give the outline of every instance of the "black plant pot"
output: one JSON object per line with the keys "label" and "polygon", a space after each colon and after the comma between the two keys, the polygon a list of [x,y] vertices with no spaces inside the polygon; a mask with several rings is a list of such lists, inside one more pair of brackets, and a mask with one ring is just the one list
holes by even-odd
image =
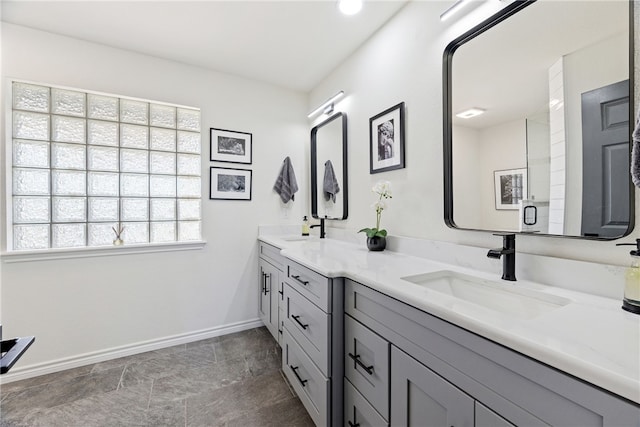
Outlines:
{"label": "black plant pot", "polygon": [[386,247],[386,237],[375,236],[373,237],[368,237],[367,240],[367,246],[370,252],[371,251],[383,251]]}

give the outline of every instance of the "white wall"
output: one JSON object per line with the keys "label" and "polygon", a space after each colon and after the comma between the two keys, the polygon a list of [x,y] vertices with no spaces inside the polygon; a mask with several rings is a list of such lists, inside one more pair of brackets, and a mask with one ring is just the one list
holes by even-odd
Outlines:
{"label": "white wall", "polygon": [[528,198],[543,202],[549,202],[550,176],[550,135],[549,112],[526,118],[527,140],[527,153],[528,179],[529,191]]}
{"label": "white wall", "polygon": [[[177,63],[7,24],[2,25],[2,79],[10,77],[198,107],[202,113],[202,192],[203,238],[207,243],[203,250],[3,264],[1,274],[1,320],[4,337],[36,335],[36,342],[16,368],[47,364],[54,361],[68,361],[83,355],[196,332],[215,333],[216,328],[257,319],[257,224],[300,224],[303,215],[308,213],[308,126],[305,114],[308,102],[305,94]],[[209,127],[216,127],[253,133],[253,165],[236,165],[253,170],[253,201],[209,201]],[[300,189],[291,208],[282,208],[278,195],[271,190],[286,155],[292,158]],[[4,207],[1,222],[5,222]]]}
{"label": "white wall", "polygon": [[479,130],[458,126],[454,126],[453,131],[453,139],[454,143],[452,149],[454,161],[453,168],[455,172],[453,177],[454,199],[454,221],[458,226],[476,228],[482,225],[484,211],[481,207],[482,203],[481,192],[482,182],[476,178],[481,176],[481,152],[482,148],[479,138]]}
{"label": "white wall", "polygon": [[[309,109],[339,90],[344,90],[347,95],[343,108],[349,115],[349,184],[350,212],[348,221],[330,224],[336,227],[355,230],[371,225],[375,217],[370,205],[373,201],[369,188],[379,179],[390,180],[396,190],[388,208],[383,214],[382,224],[392,235],[407,236],[460,243],[489,248],[500,244],[500,239],[486,232],[476,232],[448,229],[443,221],[442,98],[442,55],[446,46],[455,38],[503,6],[500,2],[487,2],[462,18],[441,22],[438,17],[449,5],[444,2],[410,2],[365,44],[311,92]],[[368,121],[370,117],[401,101],[406,102],[406,168],[381,174],[368,175]],[[615,242],[607,242],[528,236],[518,236],[518,251],[552,256],[625,265],[628,257],[625,251],[615,247]],[[630,241],[640,234],[636,231],[624,241]]]}
{"label": "white wall", "polygon": [[526,151],[526,124],[524,120],[516,120],[476,131],[458,126],[454,128],[453,171],[454,169],[454,217],[456,225],[466,228],[477,229],[517,231],[519,226],[519,214],[517,210],[496,210],[494,171],[527,167]]}
{"label": "white wall", "polygon": [[527,168],[526,149],[527,145],[526,138],[526,124],[524,118],[483,129],[480,133],[481,150],[480,155],[481,199],[482,213],[482,227],[473,227],[494,230],[506,230],[517,231],[519,227],[519,210],[496,210],[494,171],[523,168]]}

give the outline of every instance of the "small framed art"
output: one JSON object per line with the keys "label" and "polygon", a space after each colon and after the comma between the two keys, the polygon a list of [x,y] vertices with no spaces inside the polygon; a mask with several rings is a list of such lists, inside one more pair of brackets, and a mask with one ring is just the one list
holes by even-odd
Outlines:
{"label": "small framed art", "polygon": [[245,169],[238,169],[214,167],[210,167],[210,199],[215,200],[251,200],[252,180],[252,171]]}
{"label": "small framed art", "polygon": [[210,160],[213,161],[237,163],[252,164],[252,134],[250,133],[227,130],[214,128],[210,128]]}
{"label": "small framed art", "polygon": [[370,174],[378,173],[391,170],[405,168],[405,162],[404,121],[404,101],[394,106],[371,118],[370,119]]}
{"label": "small framed art", "polygon": [[517,210],[521,201],[527,198],[527,168],[519,168],[521,169],[499,170],[494,172],[495,199],[496,203],[496,210]]}

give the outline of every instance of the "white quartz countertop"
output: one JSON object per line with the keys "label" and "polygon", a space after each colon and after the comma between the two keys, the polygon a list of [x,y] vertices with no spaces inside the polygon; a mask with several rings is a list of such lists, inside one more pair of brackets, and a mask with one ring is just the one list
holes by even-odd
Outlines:
{"label": "white quartz countertop", "polygon": [[569,299],[569,304],[532,318],[521,318],[489,309],[401,279],[403,277],[444,270],[458,272],[484,279],[501,281],[496,275],[395,252],[369,252],[366,247],[332,239],[311,238],[303,240],[285,236],[270,236],[260,235],[259,240],[282,249],[281,254],[287,258],[314,270],[327,277],[346,277],[456,325],[630,400],[640,405],[640,316],[621,310],[621,301],[527,281],[521,279],[510,285]]}

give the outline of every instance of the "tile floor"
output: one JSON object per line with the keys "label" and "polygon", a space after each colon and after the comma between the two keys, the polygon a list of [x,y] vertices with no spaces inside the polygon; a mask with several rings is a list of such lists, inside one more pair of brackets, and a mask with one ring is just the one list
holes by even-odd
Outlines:
{"label": "tile floor", "polygon": [[281,350],[265,327],[113,360],[3,385],[0,391],[0,427],[41,426],[53,427],[134,426],[314,426],[308,414],[281,373]]}

